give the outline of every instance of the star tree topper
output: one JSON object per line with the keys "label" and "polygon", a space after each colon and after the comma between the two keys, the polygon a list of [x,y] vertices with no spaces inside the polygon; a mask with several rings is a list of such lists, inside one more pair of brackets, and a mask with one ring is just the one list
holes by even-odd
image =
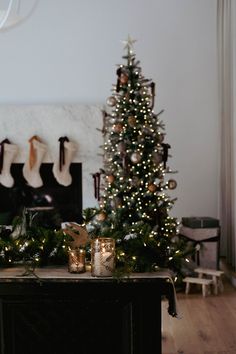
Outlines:
{"label": "star tree topper", "polygon": [[131,54],[132,53],[132,49],[134,44],[136,41],[136,40],[131,38],[129,34],[127,40],[122,41],[123,45],[124,45],[124,49],[127,49],[128,50],[128,54]]}

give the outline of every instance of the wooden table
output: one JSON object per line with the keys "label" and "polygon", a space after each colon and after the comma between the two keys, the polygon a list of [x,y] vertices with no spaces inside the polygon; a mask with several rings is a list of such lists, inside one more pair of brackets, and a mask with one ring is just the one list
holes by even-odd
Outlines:
{"label": "wooden table", "polygon": [[169,301],[169,314],[175,316],[175,293],[173,284],[168,273],[138,273],[120,279],[110,278],[93,278],[90,273],[74,274],[69,273],[65,267],[51,268],[47,267],[35,270],[37,275],[23,276],[23,268],[8,268],[0,270],[0,354],[7,354],[93,354],[97,353],[110,354],[161,354],[161,299],[165,296]]}

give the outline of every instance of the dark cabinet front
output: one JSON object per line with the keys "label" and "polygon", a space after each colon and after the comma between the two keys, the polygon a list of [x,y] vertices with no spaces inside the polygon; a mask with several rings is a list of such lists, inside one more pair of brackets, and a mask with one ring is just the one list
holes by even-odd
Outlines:
{"label": "dark cabinet front", "polygon": [[0,314],[1,354],[75,354],[93,354],[97,353],[110,354],[161,354],[161,298],[165,291],[165,279],[155,279],[151,281],[105,281],[101,279],[97,281],[70,282],[40,281],[35,280],[23,282],[0,282]]}

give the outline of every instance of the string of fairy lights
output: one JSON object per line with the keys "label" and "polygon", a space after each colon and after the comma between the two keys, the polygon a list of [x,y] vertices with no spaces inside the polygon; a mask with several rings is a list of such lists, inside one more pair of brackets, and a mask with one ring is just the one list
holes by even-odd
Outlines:
{"label": "string of fairy lights", "polygon": [[167,166],[169,144],[164,142],[166,136],[164,122],[160,119],[163,109],[156,115],[154,111],[155,85],[151,80],[144,78],[141,68],[132,49],[134,41],[129,37],[125,44],[128,53],[123,57],[128,62],[117,67],[117,84],[113,85],[112,94],[107,100],[108,110],[105,121],[103,152],[104,172],[102,186],[102,192],[98,208],[94,208],[94,213],[89,213],[90,217],[84,217],[87,227],[93,237],[99,236],[112,237],[116,239],[118,264],[131,264],[133,270],[153,270],[164,266],[177,267],[180,258],[184,256],[184,245],[175,241],[178,231],[178,220],[169,214],[176,200],[168,195],[166,191],[176,189],[177,183],[173,178],[165,180],[168,173],[177,173]]}

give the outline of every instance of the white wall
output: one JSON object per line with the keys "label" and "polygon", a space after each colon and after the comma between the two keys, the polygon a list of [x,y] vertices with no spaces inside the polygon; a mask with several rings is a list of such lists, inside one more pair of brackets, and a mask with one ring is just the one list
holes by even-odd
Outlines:
{"label": "white wall", "polygon": [[[143,74],[157,83],[157,93],[155,111],[166,109],[162,117],[166,123],[166,140],[172,147],[170,152],[173,156],[169,161],[170,168],[180,171],[175,177],[179,186],[171,193],[178,198],[173,211],[176,216],[201,215],[217,216],[218,192],[218,127],[216,49],[216,1],[212,0],[94,0],[40,0],[37,9],[25,23],[9,31],[0,33],[0,104],[27,104],[64,103],[103,104],[110,93],[112,84],[116,82],[116,64],[121,63],[123,51],[121,41],[129,34],[138,40],[135,46],[137,57],[141,62]],[[91,125],[90,133],[94,135],[96,127]]]}

